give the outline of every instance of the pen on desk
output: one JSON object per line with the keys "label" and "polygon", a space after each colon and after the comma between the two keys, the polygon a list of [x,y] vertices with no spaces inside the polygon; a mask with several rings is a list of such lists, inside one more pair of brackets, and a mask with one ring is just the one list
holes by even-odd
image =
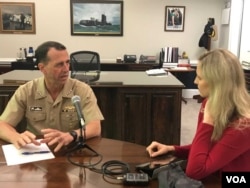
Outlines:
{"label": "pen on desk", "polygon": [[50,151],[43,150],[45,151],[41,151],[29,152],[22,152],[22,155],[28,155],[37,154],[41,154],[50,153]]}

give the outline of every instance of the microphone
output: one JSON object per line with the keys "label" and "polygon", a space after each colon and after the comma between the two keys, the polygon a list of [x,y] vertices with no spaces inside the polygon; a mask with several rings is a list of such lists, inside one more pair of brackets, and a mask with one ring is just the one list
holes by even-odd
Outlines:
{"label": "microphone", "polygon": [[71,100],[75,107],[77,112],[78,118],[82,127],[86,126],[85,125],[85,123],[83,115],[81,110],[80,101],[80,97],[77,95],[76,95],[72,97]]}

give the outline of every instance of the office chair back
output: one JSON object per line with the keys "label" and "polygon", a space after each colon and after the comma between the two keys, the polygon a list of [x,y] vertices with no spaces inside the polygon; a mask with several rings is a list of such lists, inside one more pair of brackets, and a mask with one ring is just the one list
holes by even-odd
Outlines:
{"label": "office chair back", "polygon": [[70,54],[71,72],[71,77],[83,81],[87,83],[93,82],[99,80],[100,76],[100,70],[101,72],[100,65],[100,57],[98,53],[93,51],[78,51]]}

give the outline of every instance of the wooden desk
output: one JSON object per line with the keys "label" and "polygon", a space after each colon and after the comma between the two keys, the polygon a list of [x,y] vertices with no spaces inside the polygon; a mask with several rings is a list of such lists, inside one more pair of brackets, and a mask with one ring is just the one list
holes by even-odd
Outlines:
{"label": "wooden desk", "polygon": [[[170,72],[179,80],[185,85],[185,87],[190,89],[190,87],[192,87],[190,83],[193,83],[195,78],[192,78],[194,77],[192,76],[197,74],[193,74],[196,70],[196,69],[189,67],[178,67],[174,68],[170,68],[164,69],[169,72]],[[182,97],[182,101],[186,102],[185,103],[186,105],[187,101],[186,99]],[[197,88],[196,85],[195,87]]]}
{"label": "wooden desk", "polygon": [[[166,69],[170,72],[179,80],[187,87],[185,88],[192,89],[197,89],[197,85],[193,83],[195,82],[194,81],[196,76],[196,67],[189,67],[185,70],[181,69]],[[200,103],[205,99],[199,95],[195,95],[194,94],[193,99],[197,99],[197,102]],[[186,104],[187,102],[183,97],[182,99]]]}
{"label": "wooden desk", "polygon": [[166,71],[170,72],[179,80],[187,87],[185,88],[193,89],[197,89],[197,87],[194,83],[194,81],[196,74],[196,69],[191,67],[187,67],[187,69],[181,69],[184,67],[180,67],[180,69],[176,68],[168,68],[164,70],[168,70]]}
{"label": "wooden desk", "polygon": [[[101,71],[145,71],[149,69],[158,68],[159,66],[159,64],[155,63],[101,63]],[[36,70],[39,68],[34,64],[36,63],[25,62],[27,61],[21,62],[14,61],[7,64],[6,63],[6,67],[7,67],[9,71],[12,70]],[[0,66],[1,69],[4,66]]]}
{"label": "wooden desk", "polygon": [[[131,72],[101,71],[100,80],[91,86],[97,98],[99,106],[103,114],[105,119],[102,123],[102,137],[120,140],[127,141],[147,146],[154,140],[167,144],[180,144],[181,109],[181,101],[183,84],[171,74],[167,76],[149,76],[144,72],[140,71],[140,72],[135,71]],[[2,83],[4,79],[20,80],[27,81],[42,76],[42,72],[35,70],[15,70],[2,75],[0,78],[0,114],[1,114],[10,98],[18,86],[19,85],[8,85]]]}
{"label": "wooden desk", "polygon": [[0,74],[3,74],[7,72],[11,71],[11,68],[10,64],[11,62],[16,60],[16,58],[0,58]]}
{"label": "wooden desk", "polygon": [[11,62],[11,70],[38,70],[38,66],[34,63],[28,62],[30,63],[26,62],[19,62],[15,61],[17,62]]}
{"label": "wooden desk", "polygon": [[11,71],[11,69],[9,65],[4,64],[0,64],[0,75],[5,73]]}
{"label": "wooden desk", "polygon": [[[19,165],[7,166],[1,146],[0,148],[0,187],[17,188],[25,188],[29,187],[42,188],[68,188],[73,187],[102,188],[112,188],[127,187],[120,184],[111,184],[105,181],[102,177],[102,175],[86,169],[86,179],[79,178],[79,172],[80,168],[69,163],[66,156],[59,154],[53,159]],[[98,153],[104,157],[99,165],[96,168],[100,168],[103,163],[112,160],[117,160],[128,163],[132,172],[134,172],[135,165],[146,162],[149,162],[150,160],[144,146],[122,141],[113,140],[104,138],[94,138],[87,141],[87,144]],[[218,178],[210,176],[204,180],[205,188],[220,188],[220,182]],[[152,180],[147,188],[158,188],[158,184],[157,180]],[[7,144],[0,140],[0,145]],[[113,182],[120,183],[119,181],[110,180]]]}
{"label": "wooden desk", "polygon": [[101,71],[145,71],[149,69],[158,68],[159,66],[159,64],[155,63],[101,63]]}

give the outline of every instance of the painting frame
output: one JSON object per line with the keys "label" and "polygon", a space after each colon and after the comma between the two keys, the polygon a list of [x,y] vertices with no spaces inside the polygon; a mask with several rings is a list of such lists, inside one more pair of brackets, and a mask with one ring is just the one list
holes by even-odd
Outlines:
{"label": "painting frame", "polygon": [[0,2],[0,34],[34,34],[36,33],[35,12],[35,3],[23,2]]}
{"label": "painting frame", "polygon": [[123,1],[101,0],[70,0],[70,9],[71,31],[71,35],[102,36],[123,36]]}
{"label": "painting frame", "polygon": [[165,31],[174,32],[182,32],[184,31],[185,21],[185,6],[166,6],[165,9],[165,20],[164,29]]}

